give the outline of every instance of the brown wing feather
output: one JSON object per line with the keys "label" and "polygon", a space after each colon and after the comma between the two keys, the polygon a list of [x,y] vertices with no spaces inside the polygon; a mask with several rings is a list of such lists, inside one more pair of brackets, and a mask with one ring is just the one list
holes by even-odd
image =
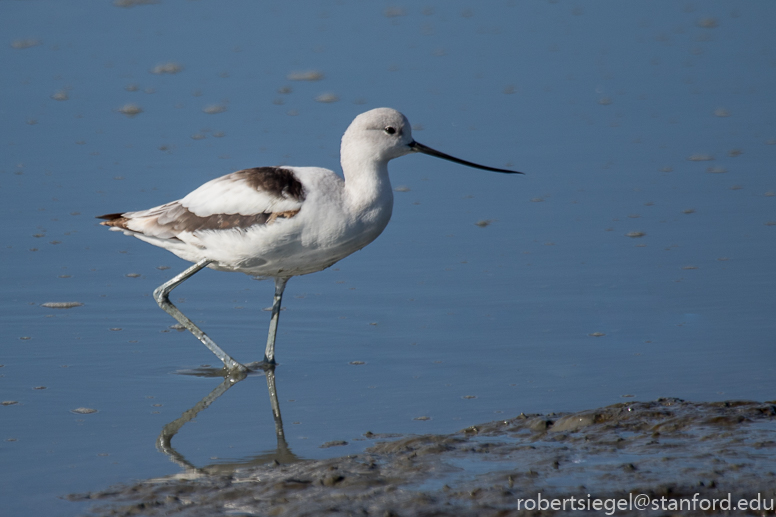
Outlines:
{"label": "brown wing feather", "polygon": [[[104,220],[101,225],[161,238],[174,238],[182,232],[193,232],[207,230],[246,229],[254,226],[272,224],[279,218],[292,218],[298,213],[299,209],[273,211],[272,209],[250,214],[238,213],[213,213],[209,215],[197,215],[186,203],[191,194],[186,198],[144,211],[107,214],[97,217]],[[291,170],[279,167],[262,167],[238,171],[213,181],[205,185],[226,185],[239,181],[252,190],[280,200],[291,199],[300,203],[305,199],[304,187]]]}
{"label": "brown wing feather", "polygon": [[96,216],[96,218],[101,219],[105,219],[107,220],[100,223],[100,224],[105,226],[122,228],[126,228],[126,223],[130,220],[122,215],[124,213],[114,213],[112,214],[107,214],[99,216]]}

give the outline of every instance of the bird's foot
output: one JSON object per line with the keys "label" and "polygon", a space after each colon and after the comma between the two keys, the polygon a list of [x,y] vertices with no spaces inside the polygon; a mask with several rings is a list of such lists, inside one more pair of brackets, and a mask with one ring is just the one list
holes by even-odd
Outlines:
{"label": "bird's foot", "polygon": [[256,362],[247,363],[245,366],[248,372],[255,372],[261,370],[266,371],[272,369],[274,369],[277,365],[274,360],[270,362],[265,359],[264,360]]}

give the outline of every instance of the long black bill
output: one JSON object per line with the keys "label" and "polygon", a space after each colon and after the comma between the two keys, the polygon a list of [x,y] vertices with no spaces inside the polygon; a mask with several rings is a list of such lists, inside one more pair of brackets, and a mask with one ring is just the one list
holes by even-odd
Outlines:
{"label": "long black bill", "polygon": [[523,174],[522,172],[511,170],[496,168],[477,164],[454,157],[433,149],[417,142],[414,141],[408,145],[414,151],[433,156],[471,167],[489,171],[511,174]]}

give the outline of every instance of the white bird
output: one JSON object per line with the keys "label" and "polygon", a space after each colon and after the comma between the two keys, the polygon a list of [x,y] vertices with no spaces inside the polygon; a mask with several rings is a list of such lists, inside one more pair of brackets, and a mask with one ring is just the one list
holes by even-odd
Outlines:
{"label": "white bird", "polygon": [[103,215],[101,224],[167,250],[195,264],[156,289],[153,295],[158,304],[198,338],[231,370],[247,371],[246,367],[232,358],[169,301],[169,292],[204,267],[222,271],[242,272],[255,277],[275,279],[275,292],[264,359],[264,365],[275,365],[274,348],[282,297],[288,278],[320,271],[369,244],[384,230],[392,215],[393,195],[387,165],[390,160],[416,152],[438,157],[475,168],[504,173],[523,173],[479,165],[444,154],[414,141],[409,121],[402,113],[388,108],[377,108],[357,116],[345,132],[341,144],[341,163],[344,179],[331,170],[321,168],[281,166],[245,169],[209,181],[179,200],[147,210]]}

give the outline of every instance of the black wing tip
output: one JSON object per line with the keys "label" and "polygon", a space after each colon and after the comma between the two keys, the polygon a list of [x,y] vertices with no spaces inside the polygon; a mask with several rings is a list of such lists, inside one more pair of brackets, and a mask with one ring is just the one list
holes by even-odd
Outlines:
{"label": "black wing tip", "polygon": [[124,212],[120,213],[115,213],[96,216],[94,217],[98,219],[113,220],[123,217],[124,213]]}

